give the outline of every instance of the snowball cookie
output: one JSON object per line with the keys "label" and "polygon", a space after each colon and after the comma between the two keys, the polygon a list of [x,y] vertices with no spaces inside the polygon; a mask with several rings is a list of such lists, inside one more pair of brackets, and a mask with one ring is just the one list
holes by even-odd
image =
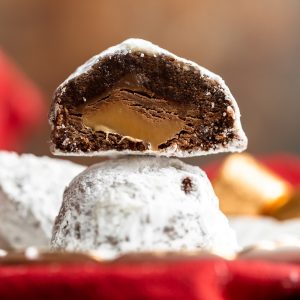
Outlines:
{"label": "snowball cookie", "polygon": [[7,249],[18,249],[30,246],[44,247],[49,246],[54,220],[60,208],[64,189],[75,176],[85,169],[85,167],[64,160],[52,159],[48,157],[37,157],[31,154],[27,154],[19,155],[13,152],[0,151],[0,248]]}
{"label": "snowball cookie", "polygon": [[63,203],[55,223],[52,240],[52,249],[79,250],[98,250],[102,258],[113,258],[121,254],[138,251],[156,251],[165,250],[169,251],[206,249],[224,253],[232,253],[236,248],[236,240],[226,218],[219,209],[218,200],[206,175],[200,168],[188,165],[177,159],[141,156],[139,157],[127,157],[106,161],[95,165],[78,175],[65,190]]}

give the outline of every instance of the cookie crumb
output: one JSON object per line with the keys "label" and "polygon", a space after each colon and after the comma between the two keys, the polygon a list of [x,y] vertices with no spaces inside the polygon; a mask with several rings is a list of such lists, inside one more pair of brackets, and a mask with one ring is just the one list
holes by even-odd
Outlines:
{"label": "cookie crumb", "polygon": [[187,194],[191,193],[191,192],[193,188],[192,180],[188,177],[187,177],[182,180],[182,184],[181,187],[183,191]]}

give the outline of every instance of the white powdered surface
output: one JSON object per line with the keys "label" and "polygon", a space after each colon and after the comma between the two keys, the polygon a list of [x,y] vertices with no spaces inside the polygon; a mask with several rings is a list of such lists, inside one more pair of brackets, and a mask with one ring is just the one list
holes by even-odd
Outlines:
{"label": "white powdered surface", "polygon": [[[228,152],[240,152],[246,149],[247,145],[247,138],[242,128],[240,120],[240,111],[235,99],[224,81],[220,76],[189,60],[179,57],[172,53],[155,45],[148,41],[141,39],[130,38],[115,46],[111,47],[97,55],[94,56],[82,65],[61,84],[58,89],[63,96],[65,88],[69,81],[90,72],[95,64],[103,59],[108,57],[110,58],[117,54],[125,55],[129,53],[140,52],[142,58],[144,53],[155,56],[162,55],[162,54],[175,59],[175,63],[186,71],[193,67],[194,72],[199,72],[199,81],[204,75],[219,84],[218,89],[221,89],[225,95],[225,99],[230,101],[231,104],[227,107],[227,114],[232,115],[234,122],[232,131],[236,134],[237,138],[230,141],[225,145],[209,151],[204,151],[200,149],[193,151],[183,151],[173,146],[166,149],[158,150],[149,150],[142,153],[159,156],[168,156],[187,157],[205,155],[213,153]],[[115,151],[96,151],[98,152],[86,153],[66,153],[67,155],[94,156],[106,156],[110,155]],[[57,106],[51,113],[50,124],[53,126],[52,122],[56,117]],[[118,154],[137,154],[139,153],[130,150],[118,152]],[[61,152],[53,146],[52,150],[53,154],[61,155]],[[71,141],[67,140],[64,142],[68,143]],[[83,104],[86,100],[84,97]]]}
{"label": "white powdered surface", "polygon": [[[111,160],[92,166],[76,177],[65,191],[63,204],[54,228],[52,240],[52,248],[70,250],[98,250],[101,256],[105,258],[112,258],[131,251],[190,250],[203,249],[217,252],[223,254],[228,254],[237,250],[237,246],[234,233],[230,228],[226,217],[220,212],[217,199],[210,183],[205,174],[200,168],[188,165],[176,159],[137,156]],[[183,185],[183,179],[191,180],[191,191],[184,192]]]}
{"label": "white powdered surface", "polygon": [[285,221],[278,221],[272,218],[266,217],[236,216],[238,217],[230,217],[230,223],[233,229],[236,233],[237,238],[239,246],[243,249],[244,248],[265,242],[288,242],[292,240],[297,240],[300,245],[300,219],[293,219]]}
{"label": "white powdered surface", "polygon": [[31,154],[27,154],[19,155],[13,152],[0,151],[0,247],[17,249],[29,246],[34,246],[45,247],[49,245],[54,220],[59,210],[62,200],[63,190],[75,176],[85,169],[85,167],[66,161],[44,157],[37,157]]}

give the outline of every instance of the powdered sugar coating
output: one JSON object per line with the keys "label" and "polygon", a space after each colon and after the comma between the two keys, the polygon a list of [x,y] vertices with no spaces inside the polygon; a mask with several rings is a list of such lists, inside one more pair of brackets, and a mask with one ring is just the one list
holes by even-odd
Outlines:
{"label": "powdered sugar coating", "polygon": [[232,227],[236,233],[239,246],[243,249],[249,247],[257,245],[261,243],[269,242],[282,243],[294,240],[294,241],[298,240],[298,246],[300,243],[300,221],[298,218],[284,221],[279,221],[275,219],[270,217],[258,216],[232,216],[229,220]]}
{"label": "powdered sugar coating", "polygon": [[[148,150],[140,154],[144,154],[169,157],[172,156],[183,157],[200,156],[214,153],[227,152],[240,152],[246,149],[247,145],[247,138],[242,128],[240,120],[240,111],[236,101],[224,81],[220,76],[189,60],[179,57],[172,53],[155,45],[148,41],[141,39],[130,38],[115,46],[111,47],[97,55],[94,56],[81,66],[64,81],[58,88],[59,94],[57,96],[58,98],[64,94],[69,81],[81,76],[91,71],[94,65],[105,58],[118,54],[125,55],[129,53],[139,52],[154,56],[165,55],[174,59],[176,63],[185,70],[192,68],[195,72],[199,72],[199,79],[204,76],[205,76],[218,83],[219,87],[223,92],[225,96],[225,100],[228,100],[231,104],[227,108],[228,114],[232,115],[233,123],[233,127],[230,131],[235,134],[235,138],[230,140],[227,145],[222,145],[208,151],[199,149],[192,151],[183,151],[175,147],[169,147],[165,149],[153,150]],[[53,145],[51,150],[54,155],[69,155],[74,156],[78,155],[83,156],[106,156],[110,155],[115,151],[98,151],[86,153],[74,153],[62,152]],[[50,114],[50,125],[54,128],[53,120],[55,120],[57,112],[57,106],[54,105],[53,109]],[[119,155],[138,154],[136,151],[127,150],[118,152]],[[66,143],[71,142],[73,141],[66,141]]]}
{"label": "powdered sugar coating", "polygon": [[236,240],[225,216],[219,211],[218,202],[210,183],[205,174],[200,168],[188,165],[177,159],[159,158],[147,156],[133,157],[110,160],[93,166],[77,176],[65,191],[63,204],[55,223],[52,240],[52,247],[56,249],[75,250],[98,250],[103,258],[112,258],[128,252],[173,250],[174,251],[204,249],[226,254],[236,251]]}
{"label": "powdered sugar coating", "polygon": [[54,219],[57,214],[62,201],[63,190],[75,176],[85,169],[85,167],[64,160],[52,159],[48,157],[37,157],[31,154],[27,154],[19,155],[13,152],[0,151],[0,240],[2,240],[1,247],[6,248],[12,248],[16,249],[31,246],[45,247],[49,245]]}

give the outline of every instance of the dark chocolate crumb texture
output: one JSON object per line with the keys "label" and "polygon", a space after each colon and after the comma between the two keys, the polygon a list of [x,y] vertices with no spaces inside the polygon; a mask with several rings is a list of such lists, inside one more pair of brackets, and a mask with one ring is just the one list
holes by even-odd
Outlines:
{"label": "dark chocolate crumb texture", "polygon": [[59,86],[55,92],[50,114],[52,152],[56,154],[79,155],[142,154],[147,154],[182,157],[204,155],[209,153],[241,151],[247,147],[247,140],[240,123],[240,112],[235,100],[228,88],[220,77],[195,63],[179,57],[149,42],[139,39],[129,39],[118,45],[110,48],[92,58],[79,68],[63,83]]}

